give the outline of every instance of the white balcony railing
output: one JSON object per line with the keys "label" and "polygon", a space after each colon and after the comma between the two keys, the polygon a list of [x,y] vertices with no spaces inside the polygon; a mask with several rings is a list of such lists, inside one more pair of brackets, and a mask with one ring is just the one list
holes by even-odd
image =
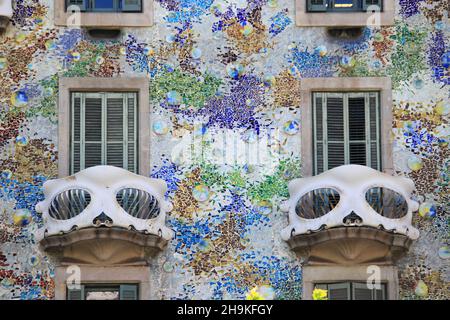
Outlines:
{"label": "white balcony railing", "polygon": [[173,237],[173,231],[165,225],[166,212],[172,210],[172,205],[164,199],[164,195],[167,188],[166,184],[163,180],[147,178],[116,167],[108,166],[98,166],[83,170],[69,177],[47,181],[44,185],[45,200],[36,205],[36,210],[43,214],[44,227],[38,234],[38,240],[53,236],[66,235],[79,230],[93,228],[116,228],[134,231],[140,233],[154,235],[168,241]]}
{"label": "white balcony railing", "polygon": [[401,234],[413,240],[419,238],[419,231],[412,226],[412,213],[418,209],[418,203],[410,198],[415,187],[413,182],[405,177],[393,176],[379,172],[368,167],[356,165],[348,165],[335,168],[317,176],[293,180],[289,185],[290,199],[282,205],[282,210],[289,213],[289,225],[282,232],[282,238],[287,241],[296,236],[309,234],[329,229],[343,227],[366,227],[383,230],[389,233]]}

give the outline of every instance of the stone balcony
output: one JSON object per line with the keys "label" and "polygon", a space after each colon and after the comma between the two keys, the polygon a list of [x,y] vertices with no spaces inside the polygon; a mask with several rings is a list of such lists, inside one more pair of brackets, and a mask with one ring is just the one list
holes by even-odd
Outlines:
{"label": "stone balcony", "polygon": [[86,169],[66,178],[47,181],[44,185],[45,200],[36,205],[36,210],[43,215],[44,227],[38,230],[37,237],[44,250],[56,254],[60,259],[62,263],[113,264],[145,264],[148,255],[163,249],[174,235],[173,231],[165,225],[166,213],[172,209],[172,205],[163,198],[167,188],[165,181],[137,175],[120,168],[109,166],[98,166]]}
{"label": "stone balcony", "polygon": [[293,180],[289,185],[290,199],[282,205],[282,210],[289,213],[289,224],[281,233],[283,240],[287,241],[291,248],[304,258],[310,264],[339,265],[362,264],[392,264],[406,253],[412,242],[419,237],[419,231],[412,226],[412,213],[418,209],[418,203],[410,198],[415,187],[412,181],[404,177],[388,175],[367,167],[355,165],[347,165],[333,169],[314,177]]}

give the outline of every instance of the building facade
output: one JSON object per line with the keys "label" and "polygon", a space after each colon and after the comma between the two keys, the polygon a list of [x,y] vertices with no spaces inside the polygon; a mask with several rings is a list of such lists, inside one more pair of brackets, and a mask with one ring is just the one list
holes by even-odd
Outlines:
{"label": "building facade", "polygon": [[327,290],[328,299],[449,299],[449,183],[450,47],[449,2],[445,0],[153,0],[4,0],[0,2],[0,282],[0,299],[242,299],[256,297],[272,299],[311,299],[315,288]]}

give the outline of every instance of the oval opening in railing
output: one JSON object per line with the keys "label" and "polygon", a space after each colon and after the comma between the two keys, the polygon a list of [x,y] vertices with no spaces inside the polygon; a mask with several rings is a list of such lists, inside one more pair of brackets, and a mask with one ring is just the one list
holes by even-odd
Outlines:
{"label": "oval opening in railing", "polygon": [[329,188],[322,188],[320,189],[312,190],[301,197],[297,204],[295,209],[298,216],[305,219],[315,219],[325,215],[333,210],[338,204],[340,200],[340,195],[336,190]]}
{"label": "oval opening in railing", "polygon": [[406,199],[400,194],[390,189],[382,187],[377,187],[369,189],[366,193],[366,200],[373,209],[379,214],[387,218],[394,219],[398,219],[403,217],[407,215],[408,211],[408,205]]}
{"label": "oval opening in railing", "polygon": [[49,215],[53,218],[59,220],[68,220],[77,216],[87,208],[91,201],[91,196],[88,191],[81,189],[69,189],[58,194],[53,200],[50,205],[49,210]]}
{"label": "oval opening in railing", "polygon": [[116,195],[116,199],[119,204],[127,213],[136,218],[143,219],[150,219],[154,218],[158,216],[160,212],[160,208],[159,204],[157,200],[154,196],[147,192],[139,189],[131,188],[125,188],[118,191]]}

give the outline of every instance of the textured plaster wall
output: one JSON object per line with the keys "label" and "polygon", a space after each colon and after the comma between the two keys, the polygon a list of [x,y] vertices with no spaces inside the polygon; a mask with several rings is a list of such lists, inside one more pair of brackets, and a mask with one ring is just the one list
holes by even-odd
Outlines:
{"label": "textured plaster wall", "polygon": [[[148,76],[153,119],[151,126],[151,156],[152,176],[166,180],[169,187],[167,196],[175,205],[168,222],[177,234],[168,249],[154,260],[151,269],[152,299],[244,298],[251,288],[264,285],[279,299],[296,299],[302,296],[302,265],[280,239],[279,232],[288,222],[279,209],[279,203],[287,197],[287,181],[301,175],[300,151],[302,102],[299,97],[299,80],[303,77],[391,76],[394,87],[393,153],[396,174],[406,175],[415,181],[422,206],[413,221],[422,233],[408,257],[401,261],[400,276],[401,298],[449,298],[449,146],[449,33],[447,0],[396,0],[396,20],[394,26],[377,29],[366,28],[361,39],[354,41],[329,39],[323,28],[300,28],[295,26],[294,0],[155,0],[155,25],[150,28],[125,29],[119,41],[95,42],[87,39],[83,30],[54,27],[53,21],[53,0],[16,0],[16,11],[7,32],[0,41],[0,299],[51,299],[54,295],[54,266],[36,244],[33,233],[43,223],[33,206],[42,198],[42,183],[56,176],[58,151],[57,124],[58,76],[115,77],[119,75]],[[246,150],[259,149],[259,159],[244,156]],[[229,152],[233,144],[237,145],[235,155]]]}

